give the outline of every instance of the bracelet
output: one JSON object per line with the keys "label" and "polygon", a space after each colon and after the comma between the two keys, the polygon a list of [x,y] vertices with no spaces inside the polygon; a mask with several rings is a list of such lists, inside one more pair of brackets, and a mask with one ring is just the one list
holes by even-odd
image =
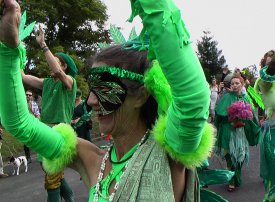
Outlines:
{"label": "bracelet", "polygon": [[44,53],[50,50],[49,49],[49,48],[46,46],[42,48],[43,53]]}

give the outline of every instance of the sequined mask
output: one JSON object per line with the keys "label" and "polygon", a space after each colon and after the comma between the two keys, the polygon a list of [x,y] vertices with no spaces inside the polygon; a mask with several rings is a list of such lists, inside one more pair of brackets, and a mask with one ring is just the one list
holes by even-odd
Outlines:
{"label": "sequined mask", "polygon": [[112,75],[108,73],[103,73],[99,74],[93,74],[89,75],[89,79],[88,80],[90,91],[94,93],[96,96],[98,100],[100,108],[100,114],[102,115],[106,115],[111,113],[118,109],[121,106],[125,99],[127,94],[127,88],[119,79]]}

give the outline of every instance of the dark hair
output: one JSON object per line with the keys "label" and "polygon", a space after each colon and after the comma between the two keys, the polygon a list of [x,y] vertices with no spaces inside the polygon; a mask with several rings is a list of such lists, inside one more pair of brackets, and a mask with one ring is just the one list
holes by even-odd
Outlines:
{"label": "dark hair", "polygon": [[[144,75],[145,71],[151,66],[151,62],[147,58],[147,51],[130,50],[126,50],[120,45],[115,45],[102,50],[99,54],[98,52],[94,57],[87,60],[87,66],[91,67],[93,63],[100,62],[104,63],[109,66],[119,67],[120,68]],[[151,129],[156,120],[157,116],[157,112],[158,104],[151,94],[141,109],[141,118],[145,121],[148,128]],[[127,87],[128,93],[132,94],[136,93],[141,85],[140,83],[126,79],[120,79]]]}
{"label": "dark hair", "polygon": [[261,60],[260,64],[262,68],[267,65],[266,62],[267,57],[273,57],[275,52],[274,50],[271,50],[265,53],[263,58]]}

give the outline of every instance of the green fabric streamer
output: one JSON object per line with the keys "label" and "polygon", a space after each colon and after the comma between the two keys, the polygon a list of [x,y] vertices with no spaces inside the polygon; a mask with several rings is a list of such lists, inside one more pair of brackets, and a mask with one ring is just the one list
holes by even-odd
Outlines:
{"label": "green fabric streamer", "polygon": [[92,68],[88,68],[88,72],[91,76],[91,74],[110,73],[112,75],[117,76],[119,78],[130,79],[128,80],[136,81],[140,83],[143,83],[143,75],[130,71],[123,69],[115,67],[107,66],[99,66],[101,67]]}
{"label": "green fabric streamer", "polygon": [[247,164],[248,164],[249,158],[249,144],[247,140],[245,132],[244,127],[239,127],[241,128],[232,128],[231,131],[230,139],[229,144],[229,151],[231,158],[233,166],[235,166],[239,163],[240,165],[243,161],[244,162]]}
{"label": "green fabric streamer", "polygon": [[202,202],[227,202],[229,201],[225,199],[221,196],[209,190],[205,189],[200,189],[200,198]]}
{"label": "green fabric streamer", "polygon": [[206,185],[210,185],[223,184],[228,183],[229,180],[234,176],[234,172],[226,170],[202,170],[198,172],[198,174],[200,182],[200,186],[202,187]]}
{"label": "green fabric streamer", "polygon": [[[254,88],[249,85],[247,90],[248,96],[249,94],[251,98],[257,103],[260,108],[264,110],[265,109],[264,104],[262,100],[260,95],[256,92]],[[251,103],[253,103],[252,100]]]}

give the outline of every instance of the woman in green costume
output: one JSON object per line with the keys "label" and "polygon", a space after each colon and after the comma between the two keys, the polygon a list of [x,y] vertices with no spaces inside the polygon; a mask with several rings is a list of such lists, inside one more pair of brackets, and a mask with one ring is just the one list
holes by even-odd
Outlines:
{"label": "woman in green costume", "polygon": [[275,174],[274,170],[275,166],[275,153],[274,155],[275,147],[275,58],[274,51],[272,50],[265,54],[265,56],[262,62],[262,68],[260,71],[260,76],[257,80],[254,87],[255,91],[260,94],[261,97],[264,104],[265,108],[266,119],[262,126],[262,137],[260,143],[261,147],[260,154],[260,175],[264,180],[266,193],[264,201],[267,202],[275,201]]}
{"label": "woman in green costume", "polygon": [[[254,115],[252,120],[247,120],[240,122],[229,122],[229,116],[228,109],[230,105],[238,101],[242,101],[246,103],[249,103],[248,97],[242,92],[242,88],[244,83],[242,76],[233,75],[231,79],[231,91],[223,95],[217,104],[215,111],[216,113],[215,124],[217,131],[216,152],[226,160],[228,169],[235,172],[235,174],[229,183],[228,190],[230,192],[234,191],[235,187],[239,187],[241,184],[241,169],[244,162],[248,163],[249,155],[249,146],[255,145],[258,143],[258,139],[260,131],[260,128],[256,119]],[[241,107],[238,111],[242,110]]]}
{"label": "woman in green costume", "polygon": [[[181,18],[180,12],[173,2],[168,0],[131,0],[132,12],[131,21],[137,14],[141,17],[144,25],[144,29],[140,37],[141,41],[139,50],[135,50],[137,42],[114,46],[104,50],[95,57],[89,72],[89,84],[91,92],[88,101],[99,122],[100,131],[112,134],[114,143],[107,151],[101,150],[91,143],[82,139],[78,138],[71,127],[65,124],[59,124],[52,129],[29,114],[20,74],[20,67],[24,66],[24,49],[18,38],[18,28],[20,21],[20,9],[15,0],[0,0],[4,4],[5,9],[0,28],[0,113],[4,127],[19,140],[43,156],[43,166],[48,173],[56,173],[69,165],[79,172],[84,182],[90,191],[89,201],[200,201],[199,190],[195,168],[208,157],[213,145],[213,128],[207,123],[209,100],[210,95],[208,86],[198,59],[189,42],[189,35]],[[148,54],[145,45],[145,32],[150,34],[150,44]]]}

